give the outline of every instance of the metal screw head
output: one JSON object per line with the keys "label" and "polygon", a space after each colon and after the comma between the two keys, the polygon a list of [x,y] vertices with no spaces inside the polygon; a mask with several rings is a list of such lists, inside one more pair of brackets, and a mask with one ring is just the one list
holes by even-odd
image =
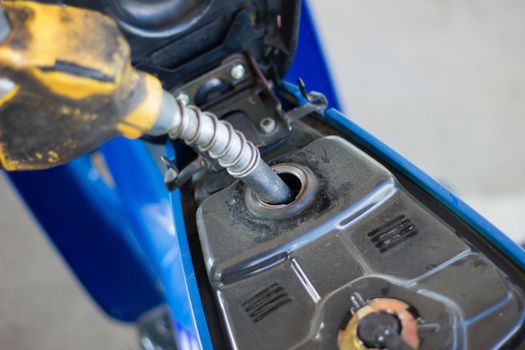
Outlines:
{"label": "metal screw head", "polygon": [[274,119],[269,117],[266,117],[260,120],[259,126],[261,130],[262,131],[266,134],[268,134],[274,131],[276,126],[276,123]]}
{"label": "metal screw head", "polygon": [[246,68],[241,64],[235,64],[230,70],[230,76],[235,80],[239,80],[244,78],[246,74]]}
{"label": "metal screw head", "polygon": [[188,105],[190,103],[190,99],[188,95],[184,92],[180,92],[176,97],[177,100],[181,101],[184,105]]}

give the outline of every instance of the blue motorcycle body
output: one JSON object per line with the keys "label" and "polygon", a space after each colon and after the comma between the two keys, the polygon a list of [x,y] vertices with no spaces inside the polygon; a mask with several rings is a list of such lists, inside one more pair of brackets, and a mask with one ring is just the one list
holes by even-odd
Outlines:
{"label": "blue motorcycle body", "polygon": [[[174,333],[180,349],[210,349],[214,347],[206,316],[206,299],[199,289],[198,278],[206,273],[197,269],[186,229],[181,190],[168,192],[164,186],[162,174],[151,148],[145,142],[117,139],[107,144],[96,152],[63,166],[45,171],[13,173],[10,178],[29,208],[79,281],[103,310],[110,316],[123,321],[136,322],[144,313],[161,304],[167,304],[172,316]],[[322,92],[330,103],[323,116],[325,122],[374,158],[400,174],[470,227],[499,254],[517,269],[525,272],[525,253],[521,248],[447,189],[338,111],[339,104],[310,13],[305,5],[301,19],[299,41],[294,61],[285,79],[291,83],[301,76],[311,89]],[[309,104],[294,85],[285,84],[284,88],[297,98],[299,105]],[[176,160],[177,150],[168,145],[165,152]],[[110,180],[105,172],[111,173]]]}

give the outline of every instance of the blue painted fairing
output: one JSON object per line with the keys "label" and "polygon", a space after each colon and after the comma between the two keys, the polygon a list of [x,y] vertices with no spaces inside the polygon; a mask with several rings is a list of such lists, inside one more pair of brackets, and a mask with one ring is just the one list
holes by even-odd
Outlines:
{"label": "blue painted fairing", "polygon": [[133,321],[145,311],[162,302],[159,286],[155,285],[151,268],[135,239],[123,214],[123,204],[113,190],[106,185],[97,170],[92,166],[89,157],[84,157],[63,166],[45,171],[9,173],[9,177],[33,214],[79,280],[104,311],[115,318],[126,321]]}
{"label": "blue painted fairing", "polygon": [[323,93],[329,102],[329,106],[341,110],[341,106],[331,78],[330,72],[317,33],[312,15],[307,2],[303,1],[299,35],[296,53],[294,60],[287,73],[285,80],[289,82],[296,83],[298,78],[302,78],[306,85],[307,89],[318,91]]}
{"label": "blue painted fairing", "polygon": [[125,204],[124,213],[148,259],[154,268],[164,292],[165,299],[171,310],[177,340],[180,349],[213,349],[207,327],[193,267],[185,228],[180,191],[177,190],[169,194],[164,186],[161,173],[144,143],[119,138],[107,144],[104,148],[106,159],[114,179],[120,197]]}

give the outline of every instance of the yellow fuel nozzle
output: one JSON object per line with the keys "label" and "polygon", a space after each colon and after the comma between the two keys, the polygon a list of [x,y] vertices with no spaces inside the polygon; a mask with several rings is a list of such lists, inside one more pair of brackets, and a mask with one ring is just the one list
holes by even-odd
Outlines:
{"label": "yellow fuel nozzle", "polygon": [[161,109],[163,91],[160,83],[155,77],[133,69],[130,63],[130,50],[127,42],[112,19],[97,12],[68,6],[48,5],[25,1],[1,2],[0,29],[0,167],[9,171],[43,169],[64,163],[97,147],[111,138],[121,135],[132,138],[139,137],[153,126]]}
{"label": "yellow fuel nozzle", "polygon": [[186,106],[162,89],[160,82],[152,76],[135,70],[131,67],[129,46],[112,19],[87,9],[23,2],[1,2],[9,28],[2,35],[0,42],[0,168],[10,171],[44,169],[64,163],[94,149],[115,136],[138,137],[145,133],[156,135],[167,133],[173,138],[180,138],[212,157],[233,176],[240,179],[268,204],[287,204],[292,198],[292,192],[288,186],[261,158],[257,148],[229,124],[192,106]]}

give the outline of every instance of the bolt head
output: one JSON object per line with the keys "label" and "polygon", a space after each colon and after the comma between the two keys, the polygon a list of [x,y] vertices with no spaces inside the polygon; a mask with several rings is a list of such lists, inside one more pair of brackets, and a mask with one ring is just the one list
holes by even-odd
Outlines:
{"label": "bolt head", "polygon": [[276,126],[276,123],[274,119],[269,117],[266,117],[260,120],[259,126],[262,132],[266,134],[270,134],[271,133],[275,130]]}
{"label": "bolt head", "polygon": [[240,80],[244,78],[246,74],[246,68],[241,64],[235,64],[230,70],[230,76],[235,80]]}
{"label": "bolt head", "polygon": [[176,97],[177,100],[181,101],[184,105],[188,105],[190,102],[190,100],[189,95],[184,92],[180,92]]}

